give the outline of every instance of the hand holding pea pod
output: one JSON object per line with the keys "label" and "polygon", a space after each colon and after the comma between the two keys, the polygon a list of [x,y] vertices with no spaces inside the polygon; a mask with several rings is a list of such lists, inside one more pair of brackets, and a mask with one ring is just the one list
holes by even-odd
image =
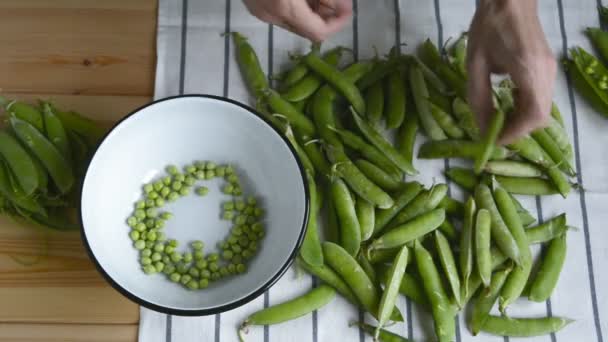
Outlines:
{"label": "hand holding pea pod", "polygon": [[490,73],[508,73],[517,87],[516,108],[507,122],[499,138],[499,143],[509,143],[526,134],[545,125],[549,115],[553,90],[557,69],[557,63],[551,51],[541,27],[537,14],[538,7],[536,2],[525,1],[521,2],[509,2],[503,6],[497,2],[489,1],[480,3],[470,27],[467,58],[468,72],[468,91],[469,103],[476,114],[482,131],[485,131],[494,113],[490,77]]}

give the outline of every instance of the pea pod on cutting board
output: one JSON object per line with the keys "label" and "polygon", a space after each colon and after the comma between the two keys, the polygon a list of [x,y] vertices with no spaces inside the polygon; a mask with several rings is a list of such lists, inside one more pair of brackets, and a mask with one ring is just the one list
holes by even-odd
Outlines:
{"label": "pea pod on cutting board", "polygon": [[30,195],[39,187],[39,177],[34,162],[28,153],[11,134],[0,130],[0,160],[5,160],[11,173],[15,176],[21,188],[26,196]]}
{"label": "pea pod on cutting board", "polygon": [[[44,131],[44,122],[42,114],[37,108],[29,104],[21,102],[16,101],[12,101],[7,104],[5,108],[8,113],[12,116],[22,120],[30,124],[40,131]],[[0,98],[0,103],[6,102],[6,100]]]}
{"label": "pea pod on cutting board", "polygon": [[10,118],[11,126],[22,143],[40,160],[47,170],[61,194],[69,193],[75,181],[74,175],[71,166],[49,140],[45,137],[34,127],[26,122],[16,118]]}
{"label": "pea pod on cutting board", "polygon": [[43,115],[45,131],[44,131],[46,136],[61,153],[68,162],[71,161],[71,152],[68,135],[60,119],[55,115],[55,111],[51,104],[47,102],[42,104],[43,108]]}

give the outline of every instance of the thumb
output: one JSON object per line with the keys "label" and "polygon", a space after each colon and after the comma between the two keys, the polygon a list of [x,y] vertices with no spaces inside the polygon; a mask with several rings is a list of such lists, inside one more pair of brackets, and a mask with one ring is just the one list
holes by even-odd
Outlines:
{"label": "thumb", "polygon": [[482,135],[486,129],[494,110],[492,98],[491,71],[486,59],[483,55],[477,55],[469,58],[467,62],[468,76],[468,101],[471,108],[475,114]]}

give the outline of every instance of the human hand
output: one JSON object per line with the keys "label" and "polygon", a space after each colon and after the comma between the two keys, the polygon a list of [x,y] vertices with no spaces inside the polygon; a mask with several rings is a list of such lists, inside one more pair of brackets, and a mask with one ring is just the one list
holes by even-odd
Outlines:
{"label": "human hand", "polygon": [[312,7],[307,0],[243,0],[246,6],[251,13],[261,20],[280,26],[292,32],[305,37],[315,42],[320,42],[326,39],[330,35],[340,30],[346,23],[349,19],[352,13],[352,0],[312,0],[319,3],[318,9]]}
{"label": "human hand", "polygon": [[469,102],[476,115],[482,132],[485,130],[494,112],[490,77],[492,73],[509,74],[515,86],[514,93],[515,107],[507,121],[499,139],[499,143],[508,144],[538,128],[545,126],[550,115],[554,83],[557,70],[557,63],[547,42],[537,15],[537,0],[481,0],[470,27],[467,66],[469,78],[468,85],[468,94]]}

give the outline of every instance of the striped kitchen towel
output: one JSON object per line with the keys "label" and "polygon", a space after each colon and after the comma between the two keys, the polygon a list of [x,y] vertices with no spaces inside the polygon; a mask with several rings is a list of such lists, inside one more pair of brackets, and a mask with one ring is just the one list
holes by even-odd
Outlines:
{"label": "striped kitchen towel", "polygon": [[[569,250],[564,270],[554,295],[546,303],[516,302],[510,310],[511,315],[537,316],[556,315],[569,317],[576,321],[557,334],[530,339],[534,341],[602,341],[608,329],[608,271],[608,251],[608,171],[608,121],[593,111],[572,89],[570,82],[560,70],[556,86],[555,100],[565,118],[565,123],[573,142],[579,184],[585,191],[575,191],[566,199],[556,196],[522,198],[523,204],[542,221],[567,211],[569,223],[580,230],[568,234]],[[223,32],[237,31],[245,34],[258,53],[261,63],[269,75],[277,74],[289,64],[288,52],[309,50],[309,42],[280,28],[263,23],[250,15],[240,0],[160,0],[157,43],[158,55],[155,97],[162,98],[178,94],[203,93],[226,96],[246,104],[250,100],[235,62],[232,42]],[[409,52],[424,39],[430,38],[439,46],[466,30],[476,7],[476,0],[354,0],[354,15],[351,24],[324,44],[324,50],[339,44],[353,49],[355,58],[371,58],[374,54],[374,47],[384,54],[395,44],[403,42],[402,51]],[[169,316],[141,308],[140,342],[237,341],[236,328],[249,313],[307,292],[313,285],[312,277],[304,276],[297,279],[294,271],[290,270],[266,293],[245,306],[217,315],[196,318]],[[283,324],[269,327],[253,327],[247,337],[248,341],[280,342],[297,341],[373,341],[356,328],[349,328],[348,322],[359,318],[360,313],[345,301],[340,298],[315,313]],[[590,50],[589,44],[582,31],[585,26],[599,26],[596,8],[600,0],[539,0],[541,22],[551,46],[557,57],[565,54],[568,47],[579,45]],[[432,320],[428,314],[401,297],[397,303],[406,322],[393,325],[388,329],[418,341],[433,340]],[[443,170],[456,165],[456,161],[416,161],[420,174],[417,179],[429,186],[434,180],[443,181]],[[457,341],[500,341],[504,339],[485,335],[471,337],[462,314],[457,320]],[[457,187],[451,186],[451,195],[458,198],[463,195]]]}

